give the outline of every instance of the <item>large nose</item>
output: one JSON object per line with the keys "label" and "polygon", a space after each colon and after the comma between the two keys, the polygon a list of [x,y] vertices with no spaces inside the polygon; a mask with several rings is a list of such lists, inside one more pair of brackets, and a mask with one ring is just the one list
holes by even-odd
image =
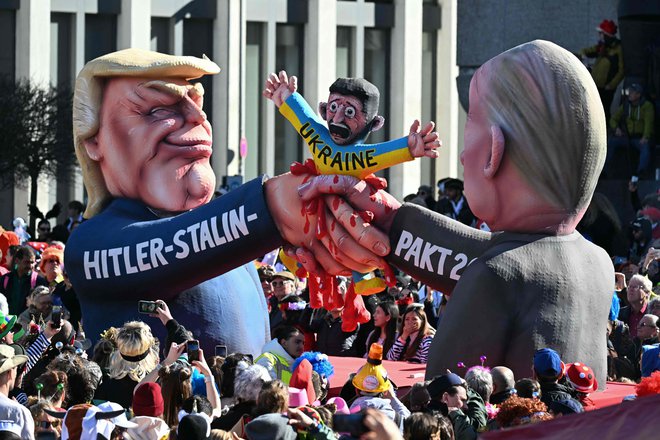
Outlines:
{"label": "large nose", "polygon": [[184,115],[187,122],[191,122],[197,125],[201,124],[207,120],[207,114],[202,110],[203,102],[203,96],[192,86],[188,91],[184,99],[183,110]]}
{"label": "large nose", "polygon": [[344,107],[340,105],[333,117],[333,122],[339,124],[339,123],[343,123],[344,117]]}

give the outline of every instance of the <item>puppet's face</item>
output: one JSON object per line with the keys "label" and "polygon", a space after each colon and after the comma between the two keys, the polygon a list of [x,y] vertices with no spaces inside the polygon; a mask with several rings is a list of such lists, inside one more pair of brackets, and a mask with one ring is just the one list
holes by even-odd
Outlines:
{"label": "puppet's face", "polygon": [[367,121],[366,116],[363,111],[363,104],[357,97],[335,93],[331,93],[327,104],[325,117],[332,140],[338,145],[348,145],[366,137],[365,129],[370,121]]}
{"label": "puppet's face", "polygon": [[485,90],[487,83],[483,77],[483,70],[489,68],[488,62],[476,72],[471,82],[469,93],[469,108],[464,133],[464,149],[460,156],[460,160],[464,167],[464,192],[472,210],[476,216],[490,223],[491,219],[489,214],[492,210],[487,189],[488,183],[484,176],[484,166],[488,163],[491,143],[490,123],[486,113],[486,106],[484,100]]}
{"label": "puppet's face", "polygon": [[199,84],[194,86],[181,79],[169,79],[165,81],[154,81],[138,78],[117,77],[107,80],[100,115],[100,126],[97,135],[84,142],[90,158],[99,162],[108,189],[113,196],[141,200],[151,208],[171,212],[185,211],[204,204],[213,196],[215,177],[210,165],[212,146],[211,126],[202,110],[203,90]]}

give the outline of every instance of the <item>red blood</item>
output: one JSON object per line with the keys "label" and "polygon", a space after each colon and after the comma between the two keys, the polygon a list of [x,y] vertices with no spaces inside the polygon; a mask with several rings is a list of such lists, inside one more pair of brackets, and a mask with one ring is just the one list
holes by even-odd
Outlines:
{"label": "red blood", "polygon": [[357,223],[356,219],[358,215],[354,214],[350,216],[350,225],[353,227],[355,227]]}
{"label": "red blood", "polygon": [[390,265],[388,263],[383,269],[385,279],[386,283],[389,287],[395,287],[397,282],[393,271]]}
{"label": "red blood", "polygon": [[333,183],[336,184],[339,182],[339,176],[335,175],[333,178]]}
{"label": "red blood", "polygon": [[316,234],[318,239],[320,239],[327,235],[327,229],[325,211],[325,205],[322,203],[317,203],[317,230]]}
{"label": "red blood", "polygon": [[374,216],[373,212],[369,211],[361,211],[358,213],[363,220],[364,221],[368,223],[370,223],[373,221],[374,217]]}
{"label": "red blood", "polygon": [[336,225],[336,220],[333,219],[331,223],[330,230],[334,232]]}
{"label": "red blood", "polygon": [[310,221],[308,216],[306,214],[305,217],[305,222],[303,230],[304,234],[308,234],[310,229]]}
{"label": "red blood", "polygon": [[335,212],[338,208],[342,201],[339,197],[334,197],[332,201],[332,208]]}

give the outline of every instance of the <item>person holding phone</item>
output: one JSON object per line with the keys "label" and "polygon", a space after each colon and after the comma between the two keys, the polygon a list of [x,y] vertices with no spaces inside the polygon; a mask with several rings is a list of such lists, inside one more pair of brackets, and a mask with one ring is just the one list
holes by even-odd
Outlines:
{"label": "person holding phone", "polygon": [[134,388],[158,363],[159,357],[156,345],[156,340],[152,334],[149,326],[141,321],[126,322],[119,330],[115,339],[117,348],[111,356],[108,376],[96,390],[94,400],[117,402],[125,408],[131,407]]}

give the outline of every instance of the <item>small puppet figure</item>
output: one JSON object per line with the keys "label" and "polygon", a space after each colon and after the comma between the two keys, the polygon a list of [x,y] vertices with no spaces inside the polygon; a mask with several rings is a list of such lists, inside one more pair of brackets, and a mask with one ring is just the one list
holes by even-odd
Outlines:
{"label": "small puppet figure", "polygon": [[[319,103],[319,117],[297,91],[297,78],[282,71],[277,75],[272,72],[266,82],[263,95],[274,103],[306,142],[313,158],[303,166],[296,164],[292,165],[291,173],[302,171],[313,174],[348,174],[367,181],[379,190],[385,187],[385,181],[376,177],[372,174],[396,164],[412,160],[417,157],[438,157],[437,149],[440,145],[433,121],[429,122],[419,131],[420,121],[414,120],[408,136],[378,144],[365,144],[364,142],[370,133],[384,127],[384,117],[378,114],[379,99],[380,95],[378,88],[363,78],[339,78],[330,86],[328,102]],[[385,282],[371,273],[365,274],[353,272],[354,288],[357,294],[368,295],[382,291],[386,286]],[[374,216],[370,213],[362,213],[361,218],[369,223]],[[324,235],[321,226],[324,222],[318,221],[317,235]],[[324,212],[324,205],[320,202],[317,207],[319,216]]]}

